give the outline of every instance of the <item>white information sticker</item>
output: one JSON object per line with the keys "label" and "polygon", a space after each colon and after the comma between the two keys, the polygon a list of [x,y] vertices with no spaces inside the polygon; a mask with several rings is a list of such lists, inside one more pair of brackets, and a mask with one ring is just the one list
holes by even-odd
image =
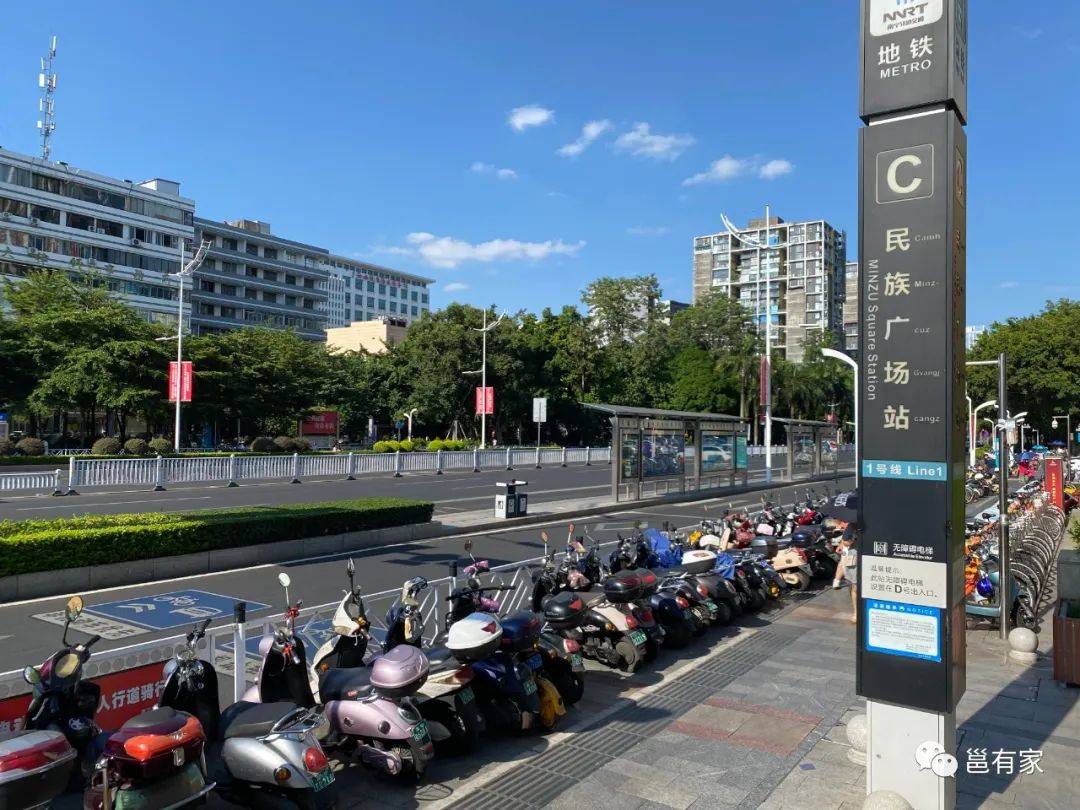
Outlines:
{"label": "white information sticker", "polygon": [[935,23],[943,16],[943,0],[870,0],[870,33],[876,37],[884,36]]}
{"label": "white information sticker", "polygon": [[948,565],[940,563],[899,558],[862,555],[860,561],[859,588],[864,599],[880,599],[942,609],[946,608],[946,588]]}
{"label": "white information sticker", "polygon": [[866,637],[865,648],[870,651],[937,662],[941,662],[941,611],[937,609],[869,599],[866,603],[865,627]]}

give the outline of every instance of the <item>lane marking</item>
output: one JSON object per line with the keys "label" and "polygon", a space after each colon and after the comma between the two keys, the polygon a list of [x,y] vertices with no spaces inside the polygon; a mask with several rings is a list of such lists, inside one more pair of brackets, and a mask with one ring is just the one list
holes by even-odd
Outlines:
{"label": "lane marking", "polygon": [[[602,519],[626,515],[645,514],[639,510],[629,509],[615,509],[578,518],[562,517],[520,526],[502,527],[459,534],[405,541],[361,550],[382,552],[421,544],[451,540],[455,541],[495,534],[534,530],[550,526],[565,526],[568,522],[583,523],[595,522]],[[151,584],[155,586],[170,583],[205,579],[211,577],[235,574],[240,571],[253,571],[268,568],[278,568],[333,559],[341,559],[358,552],[352,551],[311,556],[223,571],[213,572],[156,580]],[[63,599],[65,595],[60,595],[8,602],[0,604],[0,610],[10,607],[27,605]],[[79,592],[84,596],[143,587],[129,584]],[[729,497],[711,497],[694,503],[729,502]]]}
{"label": "lane marking", "polygon": [[[118,501],[110,502],[101,502],[93,504],[95,506],[107,506],[150,503],[160,503],[160,501],[153,499],[146,499],[144,500]],[[27,511],[37,511],[45,509],[67,509],[78,508],[77,505],[65,504],[52,506],[30,507],[18,508],[14,510],[18,512]],[[212,496],[191,496],[193,497],[177,498],[171,499],[171,503],[183,501],[204,500],[210,500]]]}

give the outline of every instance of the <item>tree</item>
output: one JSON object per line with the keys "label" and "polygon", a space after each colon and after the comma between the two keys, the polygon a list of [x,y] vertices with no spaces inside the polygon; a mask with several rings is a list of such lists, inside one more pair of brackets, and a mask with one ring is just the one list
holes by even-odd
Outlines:
{"label": "tree", "polygon": [[588,307],[590,319],[600,342],[607,345],[625,345],[643,332],[657,316],[657,309],[661,294],[659,283],[654,275],[621,278],[603,277],[590,283],[582,295],[582,301]]}

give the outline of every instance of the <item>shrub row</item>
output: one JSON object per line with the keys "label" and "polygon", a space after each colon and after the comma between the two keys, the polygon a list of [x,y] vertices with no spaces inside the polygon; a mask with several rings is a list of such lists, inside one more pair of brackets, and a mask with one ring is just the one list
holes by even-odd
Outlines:
{"label": "shrub row", "polygon": [[43,441],[39,439],[31,437],[26,437],[21,439],[16,443],[8,439],[0,440],[0,456],[43,456],[45,451],[45,446]]}
{"label": "shrub row", "polygon": [[0,523],[0,577],[81,566],[110,564],[264,543],[429,522],[435,506],[429,502],[391,498],[373,498],[310,504],[199,511],[187,513],[153,513],[88,516],[48,520],[32,520]]}
{"label": "shrub row", "polygon": [[372,449],[375,453],[426,451],[433,452],[440,450],[452,451],[469,449],[472,445],[464,440],[449,440],[435,439],[430,441],[405,439],[407,440],[387,440],[375,442]]}

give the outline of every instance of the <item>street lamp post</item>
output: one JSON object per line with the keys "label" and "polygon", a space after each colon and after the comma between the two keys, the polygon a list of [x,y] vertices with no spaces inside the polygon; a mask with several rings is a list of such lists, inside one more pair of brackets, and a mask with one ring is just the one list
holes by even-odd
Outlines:
{"label": "street lamp post", "polygon": [[[774,246],[770,244],[771,231],[770,206],[765,204],[765,240],[763,245],[759,239],[746,237],[739,232],[726,216],[721,215],[721,219],[732,238],[757,249],[758,253],[758,279],[759,285],[763,271],[765,276],[765,327],[764,378],[765,400],[762,404],[764,411],[765,481],[772,481],[772,463],[771,448],[772,430],[771,395],[771,279],[763,264],[763,260]],[[760,304],[760,291],[755,298],[756,304]],[[779,251],[782,245],[778,244],[774,247]]]}
{"label": "street lamp post", "polygon": [[482,332],[482,365],[480,370],[476,371],[464,372],[468,374],[481,374],[481,388],[484,392],[484,406],[481,410],[481,426],[480,449],[486,449],[486,414],[487,410],[486,361],[486,343],[487,335],[505,316],[504,312],[491,324],[487,324],[487,311],[486,308],[483,312],[483,323],[481,328],[472,330]]}
{"label": "street lamp post", "polygon": [[823,347],[820,353],[825,357],[841,361],[852,368],[854,376],[854,417],[855,427],[854,434],[855,456],[855,469],[859,471],[859,451],[858,436],[859,414],[859,367],[857,362],[847,354],[831,348]]}
{"label": "street lamp post", "polygon": [[408,440],[412,440],[413,424],[413,419],[419,408],[412,408],[412,409],[403,413],[407,420],[407,436]]}
{"label": "street lamp post", "polygon": [[1066,459],[1071,459],[1071,444],[1072,440],[1071,421],[1071,414],[1055,415],[1052,417],[1051,428],[1056,430],[1059,426],[1059,419],[1066,419],[1066,439],[1065,443],[1066,455]]}
{"label": "street lamp post", "polygon": [[177,344],[177,367],[175,399],[174,437],[174,449],[176,453],[180,454],[182,371],[183,320],[184,277],[192,274],[203,262],[210,245],[209,241],[203,241],[189,263],[185,266],[185,240],[180,238],[180,268],[177,273],[167,274],[178,278],[177,334],[173,337],[162,338],[158,340],[168,340],[175,339]]}
{"label": "street lamp post", "polygon": [[989,407],[993,407],[997,405],[997,400],[990,400],[983,403],[972,409],[972,400],[968,396],[969,416],[969,466],[975,466],[975,448],[976,436],[977,416],[980,410]]}

